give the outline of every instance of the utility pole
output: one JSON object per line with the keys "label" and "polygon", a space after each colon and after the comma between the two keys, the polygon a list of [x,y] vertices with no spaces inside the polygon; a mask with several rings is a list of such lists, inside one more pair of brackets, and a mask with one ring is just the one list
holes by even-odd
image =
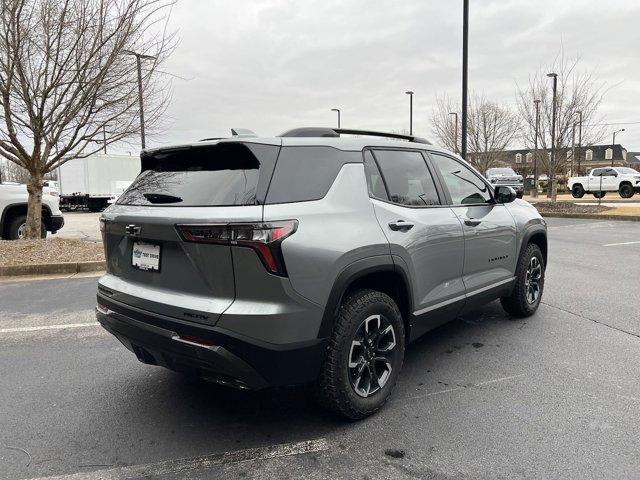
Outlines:
{"label": "utility pole", "polygon": [[141,61],[142,59],[149,60],[154,60],[157,58],[154,56],[146,55],[135,52],[128,50],[122,50],[123,54],[135,56],[136,60],[138,87],[140,117],[140,121],[141,143],[142,149],[145,149],[145,127],[144,118],[143,97],[142,78]]}
{"label": "utility pole", "polygon": [[408,91],[404,92],[410,97],[410,125],[409,134],[413,136],[412,130],[413,110],[413,98],[414,92],[412,91]]}
{"label": "utility pole", "polygon": [[107,150],[106,135],[106,127],[104,124],[102,128],[103,132],[103,150],[104,154],[107,154]]}
{"label": "utility pole", "polygon": [[556,178],[555,179],[556,170],[555,133],[556,127],[557,85],[557,73],[548,73],[547,77],[553,78],[553,93],[552,120],[551,143],[551,165],[553,167],[549,169],[549,180],[551,188],[547,196],[551,196],[555,202],[555,190]]}
{"label": "utility pole", "polygon": [[579,119],[579,125],[578,146],[578,176],[581,175],[581,167],[582,145],[582,111],[578,111]]}
{"label": "utility pole", "polygon": [[574,122],[572,126],[572,138],[571,159],[571,174],[573,177],[574,173],[574,165],[575,147],[576,127],[576,123]]}
{"label": "utility pole", "polygon": [[539,111],[540,99],[534,100],[535,108],[535,125],[534,148],[534,184],[533,197],[537,197],[538,193],[538,171],[537,167],[538,151],[539,122]]}
{"label": "utility pole", "polygon": [[461,154],[462,158],[466,160],[467,154],[467,90],[468,56],[468,26],[469,4],[469,0],[463,0],[463,47],[462,82],[462,109]]}
{"label": "utility pole", "polygon": [[341,113],[340,109],[334,108],[330,110],[333,111],[337,112],[337,128],[340,129],[341,127]]}

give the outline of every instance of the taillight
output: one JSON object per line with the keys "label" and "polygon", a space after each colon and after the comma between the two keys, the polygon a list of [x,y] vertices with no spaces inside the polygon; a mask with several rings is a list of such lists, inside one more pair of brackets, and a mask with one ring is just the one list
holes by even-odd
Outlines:
{"label": "taillight", "polygon": [[295,219],[286,221],[259,223],[240,223],[209,225],[194,225],[182,224],[176,226],[183,240],[188,242],[221,244],[252,248],[257,254],[268,271],[277,275],[286,276],[286,270],[281,249],[281,242],[296,231],[298,223]]}

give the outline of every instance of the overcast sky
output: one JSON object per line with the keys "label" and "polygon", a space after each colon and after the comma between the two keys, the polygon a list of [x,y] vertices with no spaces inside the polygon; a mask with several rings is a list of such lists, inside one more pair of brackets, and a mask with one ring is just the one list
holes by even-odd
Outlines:
{"label": "overcast sky", "polygon": [[[165,69],[191,80],[173,80],[174,94],[165,133],[149,140],[150,146],[228,135],[231,127],[249,128],[261,135],[273,135],[298,126],[334,126],[336,121],[334,107],[342,109],[342,127],[390,130],[408,129],[408,90],[414,90],[414,132],[431,137],[429,121],[436,95],[460,96],[462,0],[269,0],[263,1],[179,0],[172,10],[171,25],[179,31],[180,43]],[[469,88],[495,101],[514,104],[517,84],[525,85],[531,72],[552,62],[562,48],[566,57],[582,56],[582,69],[594,70],[610,88],[600,110],[607,122],[628,122],[625,132],[616,137],[629,150],[640,150],[640,122],[640,97],[640,0],[470,0]]]}

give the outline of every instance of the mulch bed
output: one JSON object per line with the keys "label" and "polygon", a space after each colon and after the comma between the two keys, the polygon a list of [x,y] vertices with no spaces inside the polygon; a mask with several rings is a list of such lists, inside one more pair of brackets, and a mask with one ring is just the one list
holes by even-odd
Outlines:
{"label": "mulch bed", "polygon": [[45,264],[67,262],[104,261],[104,253],[102,243],[83,240],[52,238],[53,239],[30,240],[18,240],[12,241],[0,240],[0,266],[8,266],[34,264]]}
{"label": "mulch bed", "polygon": [[532,205],[541,213],[566,213],[587,214],[591,214],[604,212],[614,209],[610,207],[593,205],[582,205],[569,202],[538,202]]}

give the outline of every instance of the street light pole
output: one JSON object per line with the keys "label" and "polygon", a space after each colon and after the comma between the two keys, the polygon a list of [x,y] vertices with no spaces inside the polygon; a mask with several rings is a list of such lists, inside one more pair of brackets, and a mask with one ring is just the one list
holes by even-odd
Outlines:
{"label": "street light pole", "polygon": [[582,111],[578,111],[579,119],[578,152],[578,175],[581,175],[581,169],[582,143],[582,123],[583,119],[582,115]]}
{"label": "street light pole", "polygon": [[146,55],[135,52],[128,50],[122,50],[123,54],[135,56],[136,60],[138,87],[140,118],[141,143],[142,149],[145,149],[145,124],[144,119],[143,96],[142,79],[141,60],[144,59],[154,60],[157,58],[154,56]]}
{"label": "street light pole", "polygon": [[540,102],[539,98],[534,100],[535,108],[535,125],[534,148],[534,159],[533,157],[534,165],[534,184],[533,197],[537,197],[538,193],[538,170],[537,166],[538,152],[539,121],[539,108]]}
{"label": "street light pole", "polygon": [[469,0],[463,0],[463,50],[462,73],[462,108],[461,153],[462,158],[466,160],[467,154],[467,90],[468,56],[468,27],[469,5]]}
{"label": "street light pole", "polygon": [[556,162],[555,141],[556,119],[557,78],[557,73],[548,73],[547,77],[553,78],[553,94],[552,117],[551,140],[551,167],[549,173],[554,175],[549,175],[549,180],[551,183],[551,197],[555,199],[555,186]]}
{"label": "street light pole", "polygon": [[624,132],[626,130],[623,128],[613,132],[612,147],[612,152],[611,167],[615,166],[614,165],[614,158],[615,146],[615,142],[616,134],[620,132]]}
{"label": "street light pole", "polygon": [[341,110],[336,108],[331,109],[331,111],[333,111],[337,112],[337,125],[338,129],[341,128]]}
{"label": "street light pole", "polygon": [[413,98],[414,92],[412,91],[408,91],[404,92],[410,97],[410,124],[409,135],[413,135],[412,129],[413,111]]}
{"label": "street light pole", "polygon": [[454,115],[455,119],[454,140],[454,147],[455,153],[459,154],[458,145],[458,140],[457,136],[458,132],[458,113],[456,112],[449,112],[450,115]]}

